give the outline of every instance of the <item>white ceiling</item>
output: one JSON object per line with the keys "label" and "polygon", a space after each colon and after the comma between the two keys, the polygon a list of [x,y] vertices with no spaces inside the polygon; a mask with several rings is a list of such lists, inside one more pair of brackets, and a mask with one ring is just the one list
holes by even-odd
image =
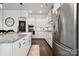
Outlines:
{"label": "white ceiling", "polygon": [[[40,13],[41,10],[43,14],[45,13],[49,13],[48,12],[51,8],[53,5],[53,3],[44,3],[46,4],[42,3],[23,3],[21,7],[19,3],[3,3],[3,9],[6,10],[18,10],[22,9],[23,10],[32,11],[32,13]],[[42,4],[44,4],[44,7],[39,6]]]}

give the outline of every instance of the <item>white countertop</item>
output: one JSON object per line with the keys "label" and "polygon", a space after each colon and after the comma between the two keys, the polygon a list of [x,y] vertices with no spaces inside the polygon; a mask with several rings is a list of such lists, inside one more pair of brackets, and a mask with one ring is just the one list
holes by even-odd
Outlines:
{"label": "white countertop", "polygon": [[27,36],[31,37],[31,33],[10,33],[8,34],[0,35],[0,43],[12,43],[26,36]]}

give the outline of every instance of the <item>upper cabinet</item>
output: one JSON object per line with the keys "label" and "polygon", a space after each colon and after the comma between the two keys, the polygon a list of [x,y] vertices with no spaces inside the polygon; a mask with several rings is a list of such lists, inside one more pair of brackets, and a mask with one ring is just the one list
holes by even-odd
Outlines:
{"label": "upper cabinet", "polygon": [[59,13],[58,10],[62,5],[64,3],[54,3],[54,6],[49,10],[48,15],[48,23],[51,24],[53,23],[51,22],[54,22],[56,17],[58,14]]}
{"label": "upper cabinet", "polygon": [[54,6],[53,10],[55,11],[59,8],[61,4],[60,3],[56,3],[55,5],[54,3]]}
{"label": "upper cabinet", "polygon": [[54,24],[58,22],[57,21],[59,13],[58,9],[60,8],[63,3],[54,3],[54,6],[49,10],[47,20],[48,18],[48,29],[51,28],[50,31],[54,30],[53,29],[53,27],[52,29],[53,25],[56,25]]}
{"label": "upper cabinet", "polygon": [[57,11],[58,7],[59,9],[63,3],[55,3],[54,6],[54,8],[52,8],[53,11]]}

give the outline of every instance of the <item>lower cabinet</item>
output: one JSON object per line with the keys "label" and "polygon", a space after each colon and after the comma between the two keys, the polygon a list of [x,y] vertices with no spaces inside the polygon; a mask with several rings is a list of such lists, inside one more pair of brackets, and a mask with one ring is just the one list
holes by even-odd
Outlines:
{"label": "lower cabinet", "polygon": [[2,44],[4,43],[0,44],[0,56],[12,56],[12,44],[6,43]]}
{"label": "lower cabinet", "polygon": [[40,31],[36,31],[34,36],[33,34],[32,37],[34,38],[44,38],[44,32]]}
{"label": "lower cabinet", "polygon": [[39,31],[38,33],[37,31],[35,35],[33,35],[33,38],[44,38],[50,46],[52,49],[52,46],[53,34],[52,32],[48,32],[44,31],[45,32],[41,31],[43,32]]}
{"label": "lower cabinet", "polygon": [[52,32],[46,32],[45,35],[45,39],[52,49],[52,44],[53,36]]}
{"label": "lower cabinet", "polygon": [[13,56],[26,56],[28,54],[31,44],[31,38],[25,37],[23,38],[20,40],[19,40],[13,44]]}
{"label": "lower cabinet", "polygon": [[11,43],[4,43],[0,44],[0,56],[26,56],[28,53],[31,46],[31,37],[24,37],[20,39],[15,42]]}
{"label": "lower cabinet", "polygon": [[13,43],[13,56],[20,56],[21,54],[21,42],[20,41],[22,40],[19,40]]}

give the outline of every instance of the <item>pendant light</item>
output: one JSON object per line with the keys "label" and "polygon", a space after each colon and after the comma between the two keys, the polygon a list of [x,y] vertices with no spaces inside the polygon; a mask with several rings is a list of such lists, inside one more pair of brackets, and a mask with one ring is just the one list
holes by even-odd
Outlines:
{"label": "pendant light", "polygon": [[18,18],[22,19],[26,19],[27,18],[23,16],[23,8],[22,10],[23,6],[23,3],[20,3],[20,17]]}
{"label": "pendant light", "polygon": [[20,17],[22,17],[22,7],[23,3],[20,3]]}

